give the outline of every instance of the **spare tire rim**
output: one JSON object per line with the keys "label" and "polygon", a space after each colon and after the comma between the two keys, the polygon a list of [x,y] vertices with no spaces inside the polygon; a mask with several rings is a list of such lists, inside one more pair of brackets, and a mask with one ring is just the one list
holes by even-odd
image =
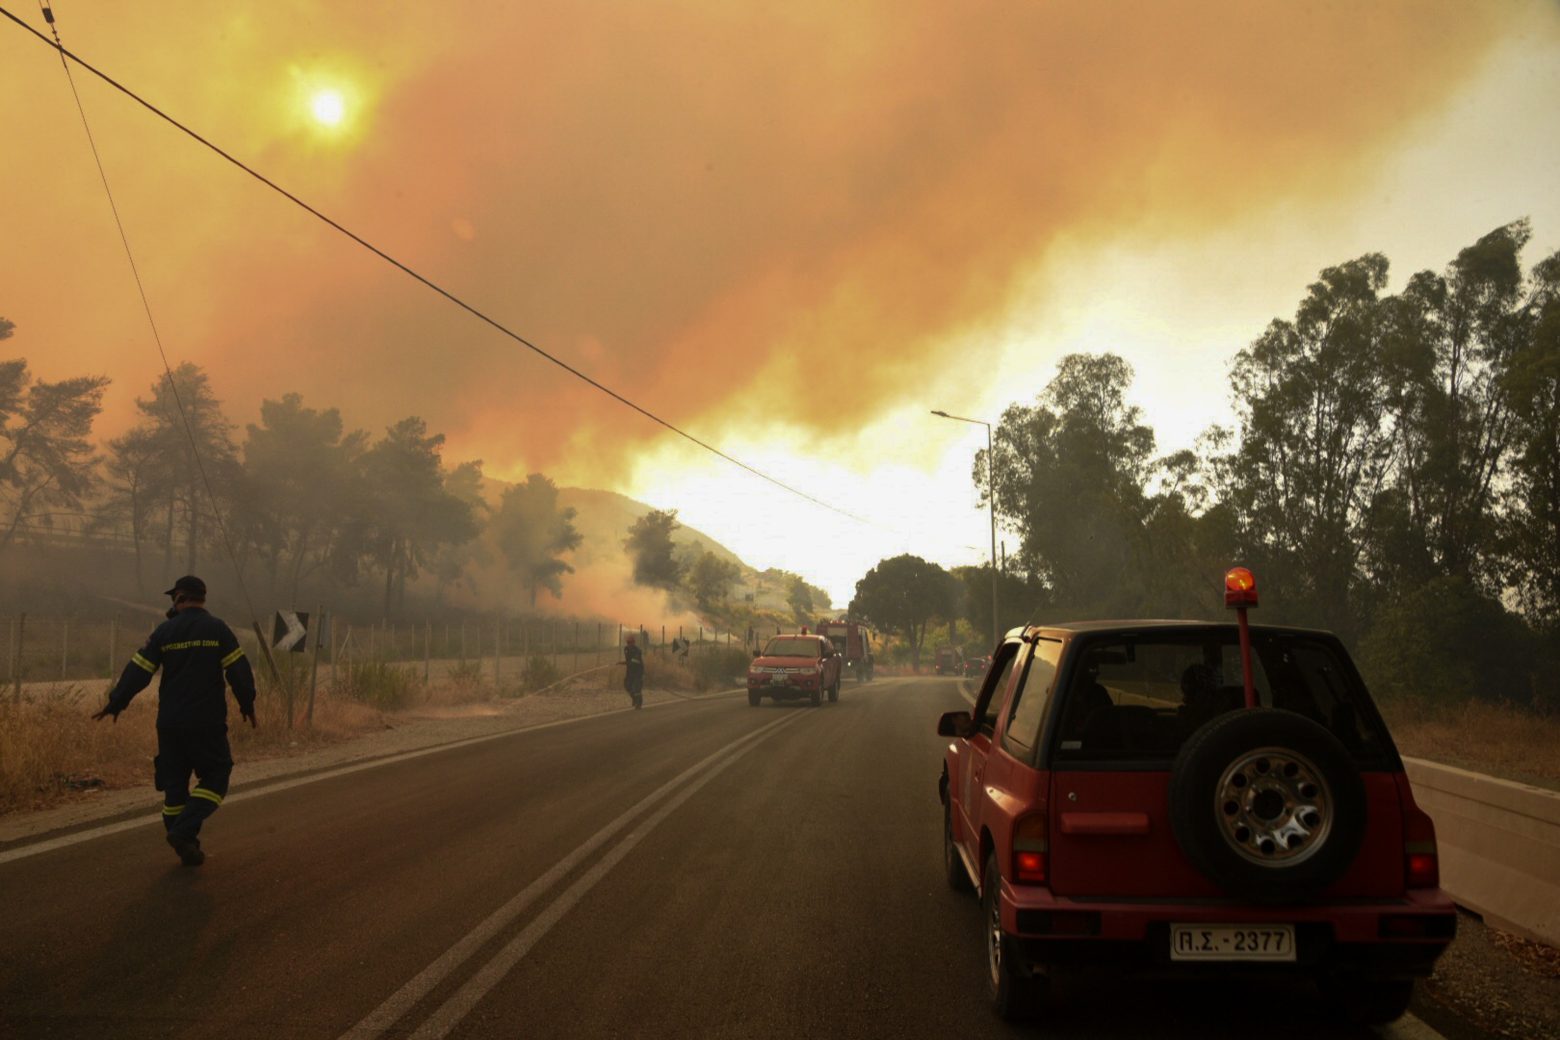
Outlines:
{"label": "spare tire rim", "polygon": [[1324,846],[1333,825],[1333,803],[1328,783],[1313,762],[1290,748],[1266,747],[1247,752],[1230,764],[1216,785],[1213,809],[1223,838],[1244,860],[1266,867],[1290,867],[1311,857]]}

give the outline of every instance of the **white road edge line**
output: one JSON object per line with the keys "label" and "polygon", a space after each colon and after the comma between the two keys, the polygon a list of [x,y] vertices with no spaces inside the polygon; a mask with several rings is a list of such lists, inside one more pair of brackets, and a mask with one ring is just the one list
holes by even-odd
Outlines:
{"label": "white road edge line", "polygon": [[[557,884],[607,841],[657,803],[676,794],[669,806],[637,828],[625,843],[630,848],[656,824],[727,765],[778,728],[806,717],[806,712],[788,714],[717,750],[662,785],[602,828],[495,911],[346,1032],[340,1040],[368,1040],[381,1036],[466,960],[512,922],[546,891]],[[603,862],[614,863],[628,850],[621,844]],[[554,907],[574,893],[581,883],[577,882],[554,903]],[[695,775],[709,767],[711,771],[684,788]],[[594,885],[600,867],[585,874]],[[521,934],[521,938],[531,934],[535,922]],[[551,907],[538,921],[552,913]]]}
{"label": "white road edge line", "polygon": [[[265,783],[253,790],[238,789],[224,798],[224,804],[246,801],[301,786],[446,751],[527,733],[585,722],[631,711],[627,707],[618,709],[511,729],[497,733],[465,738],[380,757],[306,775]],[[149,814],[15,847],[0,852],[0,865],[159,822],[162,818],[160,809]],[[722,694],[740,692],[735,689],[697,699],[711,699]],[[681,701],[672,701],[650,706],[666,708]]]}
{"label": "white road edge line", "polygon": [[1411,1014],[1405,1013],[1400,1019],[1383,1028],[1381,1035],[1386,1040],[1445,1040],[1444,1036],[1424,1022]]}

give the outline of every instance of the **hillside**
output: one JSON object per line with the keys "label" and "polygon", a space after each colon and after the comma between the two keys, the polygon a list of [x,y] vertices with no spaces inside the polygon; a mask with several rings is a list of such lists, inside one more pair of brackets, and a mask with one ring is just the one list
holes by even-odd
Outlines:
{"label": "hillside", "polygon": [[[624,541],[632,524],[652,510],[651,506],[615,492],[581,488],[567,487],[559,489],[560,505],[577,509],[575,526],[586,539],[576,554],[577,565],[591,564],[608,557],[622,559]],[[675,543],[692,551],[697,546],[741,567],[745,574],[755,573],[737,554],[696,529],[682,525],[673,535]]]}
{"label": "hillside", "polygon": [[[565,486],[559,489],[559,505],[576,509],[574,524],[584,539],[578,549],[566,559],[576,571],[563,577],[563,598],[556,600],[544,594],[535,605],[540,612],[609,617],[630,625],[681,625],[691,630],[711,621],[671,603],[663,592],[634,584],[623,544],[632,525],[653,507],[617,492]],[[779,570],[758,571],[722,543],[695,528],[681,526],[674,534],[674,540],[689,561],[706,550],[735,565],[741,574],[731,590],[729,602],[735,609],[789,617],[787,577]],[[517,584],[508,584],[497,547],[490,545],[467,569],[476,604],[519,610],[530,609]],[[483,497],[495,508],[509,483],[488,478]],[[828,609],[819,590],[818,609]]]}

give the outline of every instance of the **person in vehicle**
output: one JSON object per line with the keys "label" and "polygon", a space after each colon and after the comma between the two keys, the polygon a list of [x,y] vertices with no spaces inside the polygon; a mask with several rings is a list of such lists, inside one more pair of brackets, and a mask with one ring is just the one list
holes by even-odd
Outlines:
{"label": "person in vehicle", "polygon": [[1180,678],[1182,701],[1177,713],[1184,733],[1189,735],[1216,716],[1243,706],[1243,692],[1236,687],[1221,687],[1218,671],[1206,663],[1195,663],[1186,667]]}

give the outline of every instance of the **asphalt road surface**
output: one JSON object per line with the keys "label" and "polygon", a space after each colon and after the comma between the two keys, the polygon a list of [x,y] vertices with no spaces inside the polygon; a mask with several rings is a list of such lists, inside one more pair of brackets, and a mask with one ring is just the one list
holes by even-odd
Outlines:
{"label": "asphalt road surface", "polygon": [[[740,694],[617,713],[248,789],[239,763],[233,796],[205,829],[206,865],[179,867],[151,815],[0,850],[0,1038],[116,1038],[579,1037],[1186,1037],[1372,1037],[1326,1021],[1308,992],[1099,982],[1063,994],[1063,1005],[1035,1028],[1005,1026],[986,1008],[977,904],[948,890],[940,875],[937,713],[964,705],[953,680],[890,679],[846,687],[837,705],[749,707]],[[1407,1039],[1437,1036],[1412,1018],[1387,1034]]]}

